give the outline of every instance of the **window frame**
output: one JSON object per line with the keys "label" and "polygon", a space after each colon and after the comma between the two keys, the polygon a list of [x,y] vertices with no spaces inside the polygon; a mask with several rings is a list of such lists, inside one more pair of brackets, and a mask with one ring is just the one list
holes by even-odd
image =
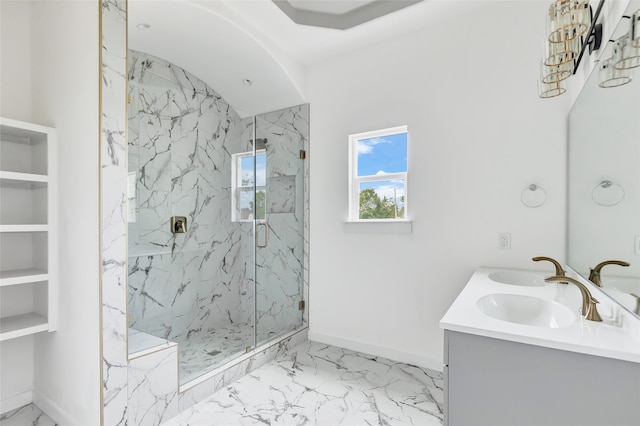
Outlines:
{"label": "window frame", "polygon": [[[256,185],[257,180],[256,171],[256,158],[260,155],[266,155],[266,149],[261,149],[253,151],[242,152],[231,154],[232,159],[231,172],[232,177],[231,186],[231,196],[232,200],[231,213],[231,222],[251,222],[254,220],[264,220],[255,217],[255,211],[252,218],[242,219],[241,210],[241,201],[240,192],[243,190],[252,189],[254,194],[254,206],[256,199],[256,193],[260,190],[264,190],[266,199],[266,193],[267,185]],[[242,182],[242,169],[240,162],[247,157],[253,157],[254,184],[246,186],[237,184]]]}
{"label": "window frame", "polygon": [[[371,222],[376,223],[405,222],[409,221],[408,196],[409,147],[409,134],[407,125],[404,125],[395,127],[365,132],[349,135],[349,203],[348,222]],[[398,134],[406,134],[407,144],[407,172],[388,173],[383,175],[374,175],[358,176],[358,142],[361,140],[387,136],[397,135]],[[404,217],[400,218],[388,218],[362,219],[359,217],[360,209],[360,183],[387,181],[391,180],[404,180]]]}

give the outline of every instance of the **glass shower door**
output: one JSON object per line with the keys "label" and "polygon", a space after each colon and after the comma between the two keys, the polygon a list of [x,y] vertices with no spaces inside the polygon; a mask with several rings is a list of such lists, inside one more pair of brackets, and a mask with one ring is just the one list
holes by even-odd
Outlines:
{"label": "glass shower door", "polygon": [[265,183],[264,188],[256,187],[256,206],[262,210],[262,215],[256,215],[255,232],[256,254],[255,259],[256,313],[256,342],[257,346],[287,333],[301,326],[303,322],[303,311],[300,303],[303,299],[302,287],[303,279],[304,218],[304,160],[300,157],[306,138],[306,134],[297,130],[294,125],[296,113],[295,107],[286,110],[257,116],[255,122],[257,146],[263,147],[262,156],[256,155],[256,172],[264,167]]}

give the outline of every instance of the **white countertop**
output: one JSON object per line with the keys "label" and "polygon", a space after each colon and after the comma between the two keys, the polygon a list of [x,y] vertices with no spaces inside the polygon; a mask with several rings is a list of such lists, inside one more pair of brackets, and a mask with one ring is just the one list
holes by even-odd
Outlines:
{"label": "white countertop", "polygon": [[[632,316],[603,295],[592,293],[600,302],[597,306],[603,322],[588,321],[580,315],[581,295],[576,285],[553,283],[540,287],[522,286],[498,283],[487,277],[493,271],[517,271],[509,269],[481,267],[473,275],[440,322],[440,327],[449,330],[551,348],[640,363],[640,320]],[[560,303],[575,312],[576,320],[569,326],[557,328],[550,328],[524,325],[495,319],[483,313],[477,305],[478,299],[490,294],[512,294],[532,296]],[[537,274],[543,278],[554,274],[538,271],[521,271]]]}

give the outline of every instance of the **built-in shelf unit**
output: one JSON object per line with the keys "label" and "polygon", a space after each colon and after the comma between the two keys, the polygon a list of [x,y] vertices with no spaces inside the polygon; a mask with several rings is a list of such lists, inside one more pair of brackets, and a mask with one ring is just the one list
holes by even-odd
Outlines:
{"label": "built-in shelf unit", "polygon": [[56,171],[56,136],[53,128],[8,119],[0,118],[0,342],[44,331],[55,331],[57,327],[57,282]]}

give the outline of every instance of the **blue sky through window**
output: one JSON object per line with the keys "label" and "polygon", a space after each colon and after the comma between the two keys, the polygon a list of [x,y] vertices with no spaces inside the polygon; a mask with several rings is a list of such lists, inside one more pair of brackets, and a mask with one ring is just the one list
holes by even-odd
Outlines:
{"label": "blue sky through window", "polygon": [[407,133],[391,135],[366,139],[362,139],[358,141],[358,158],[357,162],[358,166],[357,176],[366,176],[387,173],[394,173],[407,172]]}

